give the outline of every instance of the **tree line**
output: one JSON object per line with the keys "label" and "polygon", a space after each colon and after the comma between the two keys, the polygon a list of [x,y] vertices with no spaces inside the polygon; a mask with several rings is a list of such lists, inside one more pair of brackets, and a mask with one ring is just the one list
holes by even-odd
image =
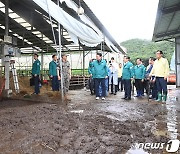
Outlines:
{"label": "tree line", "polygon": [[135,63],[137,58],[142,58],[146,66],[148,63],[149,56],[150,57],[155,57],[155,54],[157,50],[162,50],[164,54],[164,57],[168,59],[169,63],[170,63],[173,53],[175,49],[175,43],[166,41],[157,42],[153,42],[148,40],[136,39],[132,39],[123,42],[119,44],[127,49],[127,55],[131,57],[131,61],[134,63]]}

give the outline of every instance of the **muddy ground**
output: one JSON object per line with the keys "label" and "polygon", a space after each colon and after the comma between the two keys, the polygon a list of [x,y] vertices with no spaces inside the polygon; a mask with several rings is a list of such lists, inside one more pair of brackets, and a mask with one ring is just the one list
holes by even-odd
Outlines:
{"label": "muddy ground", "polygon": [[67,104],[52,100],[44,103],[26,100],[5,100],[0,103],[0,153],[5,154],[87,154],[122,154],[126,153],[131,154],[151,153],[155,154],[162,153],[167,153],[165,148],[155,150],[151,149],[147,150],[133,148],[135,143],[166,143],[171,139],[180,139],[179,130],[180,132],[180,101],[176,97],[180,96],[180,91],[174,89],[169,91],[169,98],[166,104],[158,103],[154,101],[147,102],[146,97],[140,99],[134,98],[130,101],[126,102],[120,98],[123,97],[123,92],[118,92],[117,96],[111,95],[104,101],[100,100],[96,101],[94,96],[90,96],[90,92],[83,90],[70,91],[69,94],[71,101]]}

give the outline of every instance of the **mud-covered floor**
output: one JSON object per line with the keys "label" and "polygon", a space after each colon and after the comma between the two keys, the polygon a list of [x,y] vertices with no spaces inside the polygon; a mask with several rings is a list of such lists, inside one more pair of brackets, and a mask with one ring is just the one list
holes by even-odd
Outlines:
{"label": "mud-covered floor", "polygon": [[140,99],[134,98],[130,101],[125,101],[120,98],[123,97],[123,92],[118,92],[117,96],[111,95],[104,101],[100,100],[96,101],[94,96],[90,96],[89,92],[85,90],[69,91],[69,97],[71,100],[67,105],[55,102],[44,103],[28,101],[12,100],[7,100],[0,103],[0,153],[7,154],[49,154],[53,153],[62,154],[119,154],[128,153],[132,154],[151,153],[155,154],[162,153],[166,153],[166,146],[162,149],[153,150],[155,149],[144,150],[142,149],[137,150],[133,147],[137,143],[166,143],[171,139],[180,139],[179,130],[180,132],[180,97],[180,90],[175,90],[174,87],[170,87],[169,93],[169,97],[166,104],[158,103],[154,101],[148,102],[146,98]]}

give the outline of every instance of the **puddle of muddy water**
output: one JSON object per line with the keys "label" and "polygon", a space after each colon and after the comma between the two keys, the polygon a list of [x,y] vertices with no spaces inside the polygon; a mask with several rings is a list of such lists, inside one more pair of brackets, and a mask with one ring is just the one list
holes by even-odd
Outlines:
{"label": "puddle of muddy water", "polygon": [[155,120],[156,125],[155,126],[153,131],[152,131],[155,136],[164,136],[169,138],[170,139],[177,139],[179,131],[178,133],[178,122],[177,111],[176,107],[177,101],[173,101],[169,99],[166,103],[165,105],[167,112],[167,114],[163,115],[162,114],[162,118],[161,116],[159,120],[159,118]]}
{"label": "puddle of muddy water", "polygon": [[121,120],[112,115],[107,115],[107,118],[114,120],[120,121]]}
{"label": "puddle of muddy water", "polygon": [[74,113],[79,113],[79,114],[84,112],[84,110],[73,110],[69,112]]}
{"label": "puddle of muddy water", "polygon": [[167,127],[169,134],[170,138],[173,139],[177,139],[178,133],[178,129],[177,131],[178,126],[177,117],[177,112],[175,102],[168,102],[166,103],[167,113]]}
{"label": "puddle of muddy water", "polygon": [[114,106],[110,106],[106,107],[106,110],[113,112],[119,113],[125,110],[126,109],[121,106],[117,105],[112,105]]}
{"label": "puddle of muddy water", "polygon": [[[168,99],[165,105],[164,103],[163,106],[164,106],[166,111],[165,114],[159,115],[158,116],[155,120],[150,123],[148,123],[152,126],[151,129],[152,133],[156,136],[161,136],[169,138],[169,140],[172,139],[172,140],[179,139],[179,129],[178,131],[179,125],[178,109],[179,105],[178,96],[176,92],[174,91],[169,90],[169,94]],[[128,150],[126,154],[148,154],[148,152],[146,152],[142,149],[136,149],[138,148],[131,146],[133,147],[129,150]]]}

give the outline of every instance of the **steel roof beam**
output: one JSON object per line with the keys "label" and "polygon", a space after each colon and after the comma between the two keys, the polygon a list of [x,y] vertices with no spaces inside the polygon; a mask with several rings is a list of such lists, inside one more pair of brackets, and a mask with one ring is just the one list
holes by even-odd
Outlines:
{"label": "steel roof beam", "polygon": [[157,38],[168,36],[175,35],[179,33],[180,35],[180,30],[176,30],[174,31],[170,31],[166,33],[160,33],[155,35],[156,39]]}
{"label": "steel roof beam", "polygon": [[[20,0],[22,1],[16,0],[11,0],[10,3],[10,8],[13,12],[17,14],[31,25],[32,29],[30,30],[21,25],[12,18],[9,18],[12,25],[10,25],[10,29],[13,30],[11,34],[15,33],[22,37],[24,39],[17,39],[22,43],[18,43],[19,48],[20,47],[31,47],[36,46],[42,49],[51,53],[55,52],[55,50],[52,46],[52,44],[54,44],[54,40],[52,36],[52,34],[51,25],[47,22],[48,18],[48,16],[46,12],[45,12],[31,0]],[[74,51],[93,50],[101,50],[101,46],[90,48],[91,47],[86,47],[81,45],[82,49],[78,49],[78,45],[74,47],[74,50],[70,47],[67,46],[70,45],[74,42],[70,41],[67,41],[70,39],[63,37],[68,35],[67,34],[66,32],[62,37],[62,46],[66,48],[68,52],[69,51]],[[39,37],[32,33],[34,31],[38,31],[40,32],[53,42],[53,43],[47,43],[40,37]],[[118,45],[111,36],[112,35],[107,35],[108,39],[110,39],[114,45],[118,47]],[[92,14],[88,14],[87,14],[89,18],[96,18],[96,17],[92,12],[88,12]],[[3,13],[0,13],[0,18],[2,17],[2,20],[0,19],[0,22],[4,24],[4,17]],[[59,31],[55,30],[56,40],[58,39],[58,32]],[[27,42],[23,41],[25,39],[32,43],[33,44],[27,44]],[[110,51],[112,50],[110,49],[109,49],[105,44],[105,50]],[[95,22],[96,26],[101,21],[97,20],[99,21]],[[102,31],[105,33],[108,33],[106,29]],[[4,3],[6,1],[4,0],[0,0]],[[106,28],[102,25],[99,26],[104,28]],[[64,31],[68,32],[64,29],[63,28],[63,33]],[[83,6],[89,8],[87,7],[89,6],[85,5]],[[47,47],[48,45],[49,49],[47,51]],[[33,29],[34,26],[36,30]],[[55,23],[53,22],[53,24],[57,24]],[[89,11],[91,11],[90,8]],[[35,49],[38,50],[40,49]]]}
{"label": "steel roof beam", "polygon": [[162,13],[165,14],[167,14],[178,11],[180,10],[180,3],[177,4],[169,7],[167,7],[162,9]]}
{"label": "steel roof beam", "polygon": [[[17,23],[17,22],[10,18],[10,23],[12,23],[14,24],[10,24],[10,29],[13,31],[12,34],[14,33],[18,33],[17,34],[32,43],[31,47],[32,46],[39,46],[41,49],[46,43],[47,45],[47,43],[32,33],[30,32],[32,31],[29,31],[24,27]],[[48,45],[50,48],[50,50],[54,50],[56,49],[52,49],[54,48]],[[2,15],[3,17],[3,13],[0,12],[0,16]],[[0,20],[0,22],[2,22],[3,25],[4,23],[2,21],[4,20]],[[27,44],[25,44],[24,46],[25,48]],[[24,37],[23,37],[23,33],[24,33]],[[15,30],[19,29],[18,30],[18,31]],[[22,42],[24,42],[23,39]]]}

